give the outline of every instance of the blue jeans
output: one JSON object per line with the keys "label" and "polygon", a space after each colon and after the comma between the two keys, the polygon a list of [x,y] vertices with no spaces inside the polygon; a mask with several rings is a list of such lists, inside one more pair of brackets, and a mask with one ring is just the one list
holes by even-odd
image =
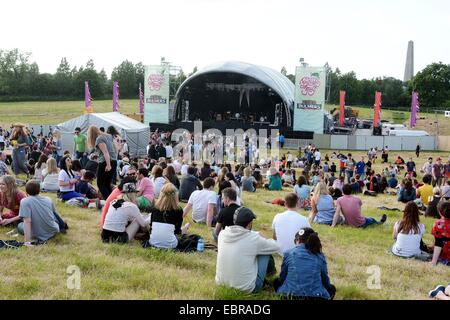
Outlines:
{"label": "blue jeans", "polygon": [[262,289],[267,271],[270,255],[259,255],[258,257],[257,255],[258,271],[257,276],[255,284],[255,288],[253,292],[256,292]]}
{"label": "blue jeans", "polygon": [[67,201],[73,198],[79,197],[83,197],[84,196],[74,191],[69,191],[71,192],[67,192],[61,193],[61,198],[63,201]]}
{"label": "blue jeans", "polygon": [[80,160],[80,161],[82,168],[86,168],[85,167],[88,161],[88,159],[84,152],[82,152],[76,151],[75,154],[76,159]]}
{"label": "blue jeans", "polygon": [[377,224],[378,225],[382,223],[380,222],[379,222],[373,218],[369,217],[370,218],[365,218],[365,222],[361,227],[361,228],[365,228],[373,224]]}

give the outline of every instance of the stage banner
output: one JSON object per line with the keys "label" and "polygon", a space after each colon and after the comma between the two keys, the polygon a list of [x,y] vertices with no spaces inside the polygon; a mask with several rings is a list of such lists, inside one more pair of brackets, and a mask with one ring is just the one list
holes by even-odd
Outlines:
{"label": "stage banner", "polygon": [[324,110],[325,98],[326,76],[326,71],[324,67],[316,67],[302,66],[296,68],[295,89],[294,127],[294,131],[307,131],[322,134],[324,129]]}
{"label": "stage banner", "polygon": [[340,90],[340,105],[339,118],[339,122],[340,126],[342,126],[344,125],[345,115],[345,98],[346,92],[342,90]]}
{"label": "stage banner", "polygon": [[152,65],[150,66],[145,66],[144,98],[144,123],[148,125],[150,122],[163,123],[169,123],[169,65]]}

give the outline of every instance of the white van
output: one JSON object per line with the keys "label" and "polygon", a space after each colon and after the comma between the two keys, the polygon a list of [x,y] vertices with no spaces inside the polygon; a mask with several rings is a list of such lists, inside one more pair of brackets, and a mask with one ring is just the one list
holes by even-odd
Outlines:
{"label": "white van", "polygon": [[389,132],[389,136],[411,136],[415,137],[422,136],[429,136],[429,135],[426,131],[420,130],[390,130]]}

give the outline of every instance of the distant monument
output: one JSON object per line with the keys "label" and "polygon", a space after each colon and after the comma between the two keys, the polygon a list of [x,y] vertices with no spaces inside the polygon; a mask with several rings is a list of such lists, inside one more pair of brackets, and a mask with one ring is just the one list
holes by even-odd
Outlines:
{"label": "distant monument", "polygon": [[409,41],[408,44],[407,55],[405,69],[404,78],[404,82],[410,81],[414,75],[414,43],[413,41]]}

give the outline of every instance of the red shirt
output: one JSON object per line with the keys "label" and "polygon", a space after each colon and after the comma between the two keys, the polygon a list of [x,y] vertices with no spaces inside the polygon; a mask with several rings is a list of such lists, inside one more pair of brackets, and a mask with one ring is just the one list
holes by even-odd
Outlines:
{"label": "red shirt", "polygon": [[441,250],[440,258],[446,260],[450,260],[450,219],[441,218],[434,223],[432,230],[432,234],[435,238],[443,241],[442,252]]}
{"label": "red shirt", "polygon": [[[0,193],[0,207],[1,217],[4,219],[8,219],[13,218],[19,215],[20,201],[27,196],[26,195],[25,193],[19,190],[16,194],[15,203],[13,208],[12,204],[8,201],[6,196]],[[3,212],[4,208],[9,209],[9,211],[7,212]]]}

